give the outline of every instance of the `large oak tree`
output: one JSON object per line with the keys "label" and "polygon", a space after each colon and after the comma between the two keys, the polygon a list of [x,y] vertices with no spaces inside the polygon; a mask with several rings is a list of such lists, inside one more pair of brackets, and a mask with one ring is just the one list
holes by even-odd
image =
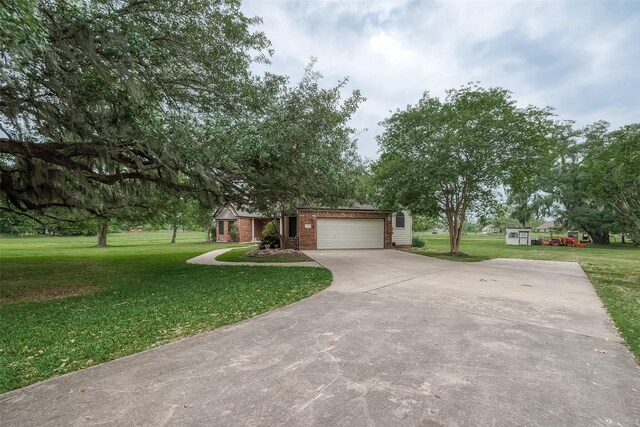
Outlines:
{"label": "large oak tree", "polygon": [[250,27],[259,20],[243,16],[237,0],[94,0],[75,2],[47,0],[9,1],[0,7],[0,176],[2,183],[2,208],[23,212],[44,212],[52,208],[80,209],[102,217],[132,201],[144,201],[151,185],[175,193],[226,201],[239,196],[244,188],[242,170],[221,155],[226,150],[220,149],[235,139],[235,126],[260,105],[261,94],[269,88],[249,73],[249,64],[256,59],[261,59],[269,44],[263,34],[251,31]]}
{"label": "large oak tree", "polygon": [[609,131],[609,123],[600,121],[580,129],[574,129],[571,123],[566,124],[559,157],[549,176],[547,190],[556,203],[558,216],[564,225],[586,231],[595,244],[610,244],[610,234],[619,232],[629,234],[635,241],[640,241],[640,150],[640,125],[634,124],[626,126],[614,131]]}
{"label": "large oak tree", "polygon": [[622,232],[628,234],[636,244],[640,244],[640,123],[628,125],[609,133],[605,145],[600,150],[596,150],[588,155],[585,163],[590,176],[589,185],[590,190],[593,195],[606,203],[614,212],[620,224]]}

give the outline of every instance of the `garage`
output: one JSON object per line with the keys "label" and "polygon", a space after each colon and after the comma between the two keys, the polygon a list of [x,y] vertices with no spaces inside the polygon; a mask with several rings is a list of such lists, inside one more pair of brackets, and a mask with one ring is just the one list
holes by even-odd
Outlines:
{"label": "garage", "polygon": [[380,249],[385,247],[385,238],[384,219],[378,218],[373,219],[335,218],[317,218],[317,249]]}

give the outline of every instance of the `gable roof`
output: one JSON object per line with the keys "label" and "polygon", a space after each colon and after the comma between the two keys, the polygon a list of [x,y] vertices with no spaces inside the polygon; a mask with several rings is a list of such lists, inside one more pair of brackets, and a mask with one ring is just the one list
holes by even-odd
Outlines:
{"label": "gable roof", "polygon": [[229,205],[217,210],[214,216],[214,219],[219,220],[234,220],[238,218],[269,218],[269,217],[259,213],[247,211],[237,210],[233,205]]}
{"label": "gable roof", "polygon": [[538,229],[545,229],[554,228],[555,226],[555,222],[553,221],[548,221],[546,222],[545,222],[536,227]]}
{"label": "gable roof", "polygon": [[217,220],[235,220],[236,216],[235,211],[234,211],[229,207],[222,207],[224,208],[219,208],[214,217]]}
{"label": "gable roof", "polygon": [[[237,209],[233,205],[228,205],[217,210],[214,216],[214,220],[235,220],[238,218],[271,218],[271,217],[257,212],[245,211]],[[297,209],[306,210],[311,210],[316,211],[316,210],[339,211],[373,211],[390,212],[392,211],[381,210],[377,207],[373,205],[361,204],[355,204],[350,206],[334,207],[317,207],[301,206]]]}
{"label": "gable roof", "polygon": [[236,216],[239,217],[259,218],[271,218],[267,216],[260,213],[247,211],[237,210],[236,211]]}

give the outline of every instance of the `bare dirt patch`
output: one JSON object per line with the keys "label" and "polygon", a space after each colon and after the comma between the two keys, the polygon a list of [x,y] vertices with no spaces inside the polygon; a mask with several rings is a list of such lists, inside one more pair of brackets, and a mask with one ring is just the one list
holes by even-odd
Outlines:
{"label": "bare dirt patch", "polygon": [[101,288],[97,286],[84,286],[80,287],[58,288],[27,289],[7,297],[0,298],[0,303],[9,303],[27,301],[41,301],[59,299],[88,294],[98,291]]}

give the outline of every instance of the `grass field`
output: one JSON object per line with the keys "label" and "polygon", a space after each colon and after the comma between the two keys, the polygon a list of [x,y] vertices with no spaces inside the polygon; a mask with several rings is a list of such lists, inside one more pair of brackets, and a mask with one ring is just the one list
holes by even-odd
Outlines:
{"label": "grass field", "polygon": [[541,246],[506,246],[503,236],[465,235],[462,240],[461,250],[470,257],[450,257],[441,254],[449,251],[448,234],[414,233],[427,241],[425,248],[416,252],[424,255],[464,262],[472,262],[495,258],[512,258],[578,262],[587,274],[619,330],[638,361],[640,361],[640,248],[630,245],[612,244],[608,246],[600,246],[588,245],[584,248],[576,248]]}
{"label": "grass field", "polygon": [[312,259],[301,253],[294,255],[271,256],[263,258],[257,257],[245,256],[247,252],[255,250],[257,246],[250,246],[252,247],[235,248],[216,257],[216,260],[227,262],[248,262],[271,263],[282,263],[299,262],[312,261]]}
{"label": "grass field", "polygon": [[231,246],[219,244],[203,244],[204,233],[180,233],[176,244],[169,244],[170,232],[132,234],[126,233],[109,235],[109,248],[96,248],[94,237],[34,237],[24,238],[2,237],[0,243],[0,393],[52,377],[144,350],[187,336],[236,322],[307,297],[329,285],[331,281],[330,271],[321,268],[216,266],[189,265],[184,262],[189,258],[219,248]]}

